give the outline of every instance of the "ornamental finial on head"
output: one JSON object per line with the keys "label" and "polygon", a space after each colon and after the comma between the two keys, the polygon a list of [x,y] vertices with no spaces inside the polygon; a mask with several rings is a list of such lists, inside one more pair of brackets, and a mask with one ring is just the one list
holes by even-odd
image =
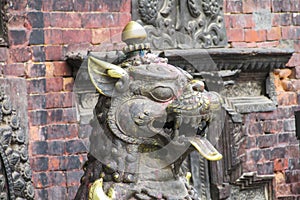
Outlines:
{"label": "ornamental finial on head", "polygon": [[148,43],[144,43],[147,37],[147,35],[146,31],[143,26],[138,23],[134,21],[130,21],[124,28],[122,32],[122,41],[126,43],[128,45],[123,49],[124,53],[126,53],[134,51],[150,49],[150,44]]}

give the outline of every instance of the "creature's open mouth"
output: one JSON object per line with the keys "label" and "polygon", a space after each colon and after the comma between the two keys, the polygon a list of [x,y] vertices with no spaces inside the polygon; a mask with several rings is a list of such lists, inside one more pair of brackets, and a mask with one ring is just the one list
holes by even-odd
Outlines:
{"label": "creature's open mouth", "polygon": [[[170,142],[175,142],[191,144],[203,157],[207,159],[212,161],[216,161],[222,159],[222,155],[216,149],[205,136],[205,133],[208,126],[208,122],[203,119],[202,116],[194,116],[194,118],[186,121],[181,119],[181,123],[175,120],[180,120],[175,117],[169,118],[166,120],[161,118],[153,120],[151,124],[151,130],[157,133],[156,137],[160,140],[163,146]],[[191,123],[184,123],[188,121],[197,121],[197,128],[194,123],[190,124]]]}

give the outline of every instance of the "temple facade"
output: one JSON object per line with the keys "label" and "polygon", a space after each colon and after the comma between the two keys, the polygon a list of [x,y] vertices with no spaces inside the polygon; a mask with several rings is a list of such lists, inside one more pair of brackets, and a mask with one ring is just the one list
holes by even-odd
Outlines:
{"label": "temple facade", "polygon": [[80,67],[88,52],[94,52],[98,57],[110,62],[115,60],[124,46],[120,39],[124,26],[133,19],[145,27],[152,50],[168,60],[173,65],[182,68],[198,79],[204,80],[208,90],[219,92],[225,99],[225,114],[220,127],[221,133],[214,143],[223,156],[222,160],[215,162],[205,161],[192,153],[187,163],[192,174],[192,181],[202,199],[269,199],[298,200],[300,196],[300,169],[299,136],[300,128],[296,124],[295,113],[300,110],[300,2],[296,0],[188,0],[184,1],[174,0],[155,1],[143,0],[68,0],[64,1],[52,0],[47,1],[37,0],[1,0],[0,32],[0,79],[1,83],[0,98],[0,118],[1,124],[0,145],[0,197],[6,199],[74,199],[84,172],[83,168],[90,148],[91,120],[98,95],[87,85],[77,85],[86,80],[86,76]]}

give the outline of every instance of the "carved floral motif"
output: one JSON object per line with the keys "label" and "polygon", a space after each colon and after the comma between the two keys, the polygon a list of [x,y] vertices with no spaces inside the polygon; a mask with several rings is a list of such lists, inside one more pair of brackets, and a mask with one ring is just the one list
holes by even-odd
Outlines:
{"label": "carved floral motif", "polygon": [[146,28],[148,35],[148,42],[150,42],[154,48],[159,49],[182,48],[199,48],[218,47],[225,46],[227,42],[226,40],[224,23],[223,19],[222,8],[223,3],[222,0],[186,0],[182,1],[178,0],[166,0],[162,1],[142,0],[133,0],[133,10],[138,10],[137,12],[133,12],[133,19],[136,20]]}

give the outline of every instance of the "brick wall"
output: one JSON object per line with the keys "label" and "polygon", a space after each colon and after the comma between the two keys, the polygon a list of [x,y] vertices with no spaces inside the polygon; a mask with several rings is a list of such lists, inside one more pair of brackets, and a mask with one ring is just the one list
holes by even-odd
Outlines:
{"label": "brick wall", "polygon": [[275,83],[278,95],[278,108],[275,112],[249,114],[245,118],[245,132],[247,136],[245,143],[241,151],[245,156],[243,171],[248,172],[257,171],[260,175],[267,174],[275,174],[274,188],[277,199],[291,199],[295,200],[300,198],[300,162],[299,143],[295,136],[295,127],[294,110],[300,110],[300,31],[300,0],[225,0],[224,4],[225,20],[228,38],[230,47],[234,48],[255,47],[295,48],[295,52],[287,65],[287,69],[279,70],[275,70]]}
{"label": "brick wall", "polygon": [[[36,199],[72,199],[77,189],[82,172],[81,167],[86,158],[87,151],[84,144],[87,135],[80,133],[72,91],[74,81],[72,77],[72,69],[64,62],[66,54],[73,52],[86,52],[90,50],[109,50],[116,47],[120,38],[118,34],[130,19],[130,0],[70,0],[66,1],[52,0],[14,0],[11,5],[9,12],[9,47],[0,47],[0,59],[1,75],[5,77],[20,77],[26,79],[27,87],[28,112],[29,120],[29,151],[33,173],[33,180],[36,190]],[[276,196],[280,199],[295,199],[300,193],[300,181],[299,144],[295,137],[295,130],[293,112],[299,109],[300,92],[300,6],[299,0],[224,0],[224,9],[227,32],[230,47],[234,48],[247,47],[291,47],[296,50],[288,65],[287,69],[275,71],[276,83],[278,94],[278,109],[274,112],[250,114],[245,117],[245,123],[247,138],[244,147],[241,151],[245,154],[244,171],[256,171],[260,174],[270,174],[275,173]]]}
{"label": "brick wall", "polygon": [[[78,120],[74,106],[72,69],[65,63],[65,55],[72,52],[81,52],[85,54],[89,50],[103,50],[99,45],[104,42],[110,44],[120,42],[120,37],[115,35],[119,33],[130,19],[130,0],[101,0],[97,1],[87,0],[62,1],[56,0],[17,0],[10,3],[8,24],[9,34],[9,47],[0,47],[1,75],[5,77],[20,77],[26,79],[27,85],[27,96],[23,96],[28,99],[29,132],[29,152],[31,165],[33,173],[32,177],[36,191],[36,199],[73,199],[78,187],[82,172],[81,168],[86,158],[87,149],[84,143],[87,136],[80,138]],[[105,45],[104,50],[113,49],[114,45]]]}

